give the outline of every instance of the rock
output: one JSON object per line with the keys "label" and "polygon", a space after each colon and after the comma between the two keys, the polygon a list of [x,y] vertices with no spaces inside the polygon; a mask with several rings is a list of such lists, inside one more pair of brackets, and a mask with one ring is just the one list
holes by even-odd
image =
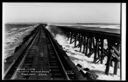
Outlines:
{"label": "rock", "polygon": [[86,80],[96,80],[98,77],[98,75],[97,75],[93,72],[88,71],[84,76],[88,79]]}
{"label": "rock", "polygon": [[82,67],[80,64],[77,64],[78,67],[81,68],[80,70],[79,68],[79,70],[84,77],[88,79],[86,80],[96,80],[98,77],[98,75],[97,75],[93,72],[89,70],[91,69],[87,68],[83,68],[82,70]]}

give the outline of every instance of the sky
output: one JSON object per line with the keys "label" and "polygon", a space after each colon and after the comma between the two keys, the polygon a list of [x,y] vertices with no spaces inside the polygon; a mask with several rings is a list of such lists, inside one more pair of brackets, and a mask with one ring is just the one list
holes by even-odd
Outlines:
{"label": "sky", "polygon": [[3,22],[12,22],[17,23],[38,22],[49,22],[66,23],[120,23],[120,3],[3,3]]}

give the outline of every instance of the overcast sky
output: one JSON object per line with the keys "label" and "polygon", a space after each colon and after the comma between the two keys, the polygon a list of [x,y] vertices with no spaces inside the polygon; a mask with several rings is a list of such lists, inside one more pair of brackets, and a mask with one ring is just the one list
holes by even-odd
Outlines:
{"label": "overcast sky", "polygon": [[3,3],[3,21],[6,22],[59,22],[76,23],[119,23],[120,21],[120,3]]}

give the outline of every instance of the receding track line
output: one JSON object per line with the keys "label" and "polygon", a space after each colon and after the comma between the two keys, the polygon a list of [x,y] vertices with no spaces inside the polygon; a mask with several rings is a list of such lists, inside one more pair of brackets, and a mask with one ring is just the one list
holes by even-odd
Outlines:
{"label": "receding track line", "polygon": [[[12,64],[9,67],[5,73],[5,74],[4,74],[5,76],[4,76],[4,79],[11,79],[11,78],[16,69],[16,70],[19,64],[24,56],[25,50],[31,45],[36,36],[37,37],[37,33],[38,33],[38,31],[35,32],[35,34],[33,34],[31,38],[26,41],[25,43],[20,47],[20,49],[17,50],[17,52],[14,53],[14,55],[18,56],[16,59],[13,60]],[[38,29],[37,29],[38,30]]]}
{"label": "receding track line", "polygon": [[32,32],[30,37],[29,38],[26,42],[23,42],[22,46],[18,48],[14,54],[16,57],[16,58],[10,66],[6,72],[4,78],[6,80],[40,80],[71,80],[76,79],[76,77],[73,70],[71,68],[70,64],[66,63],[68,62],[65,63],[66,60],[62,53],[57,50],[56,44],[53,38],[45,27],[45,25],[40,24],[42,25],[36,26],[38,27]]}

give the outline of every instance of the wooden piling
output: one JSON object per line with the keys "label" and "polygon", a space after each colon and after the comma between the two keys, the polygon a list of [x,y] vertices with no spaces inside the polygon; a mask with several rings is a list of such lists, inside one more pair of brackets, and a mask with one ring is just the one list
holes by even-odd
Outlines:
{"label": "wooden piling", "polygon": [[77,33],[75,33],[75,34],[74,38],[75,36],[74,47],[76,47],[77,35]]}
{"label": "wooden piling", "polygon": [[108,39],[108,49],[107,62],[105,71],[105,75],[106,73],[108,76],[110,66],[112,55],[113,54],[109,51],[112,49],[111,46],[111,41],[112,40]]}
{"label": "wooden piling", "polygon": [[102,65],[103,63],[103,56],[104,58],[103,53],[104,53],[103,48],[104,40],[105,39],[101,38],[101,61],[100,59]]}
{"label": "wooden piling", "polygon": [[116,76],[117,72],[118,66],[118,61],[115,61],[114,66],[114,73]]}
{"label": "wooden piling", "polygon": [[70,43],[71,45],[72,37],[72,32],[70,35]]}
{"label": "wooden piling", "polygon": [[[96,37],[94,40],[94,59],[93,62],[95,63],[96,62],[97,54],[97,39]],[[95,40],[96,39],[96,42]]]}
{"label": "wooden piling", "polygon": [[97,42],[97,53],[98,59],[100,57],[99,53],[100,49],[99,51],[100,43],[100,39],[98,37]]}
{"label": "wooden piling", "polygon": [[80,50],[79,50],[81,53],[82,43],[82,34],[80,37],[80,46],[79,44]]}
{"label": "wooden piling", "polygon": [[93,47],[92,49],[93,43],[93,37],[90,37],[89,42],[89,50],[88,57],[90,57],[91,56],[93,52]]}
{"label": "wooden piling", "polygon": [[83,53],[85,53],[85,49],[86,41],[86,37],[84,35],[83,44]]}
{"label": "wooden piling", "polygon": [[86,47],[85,54],[87,57],[88,47],[88,40],[89,38],[87,36],[86,43]]}

